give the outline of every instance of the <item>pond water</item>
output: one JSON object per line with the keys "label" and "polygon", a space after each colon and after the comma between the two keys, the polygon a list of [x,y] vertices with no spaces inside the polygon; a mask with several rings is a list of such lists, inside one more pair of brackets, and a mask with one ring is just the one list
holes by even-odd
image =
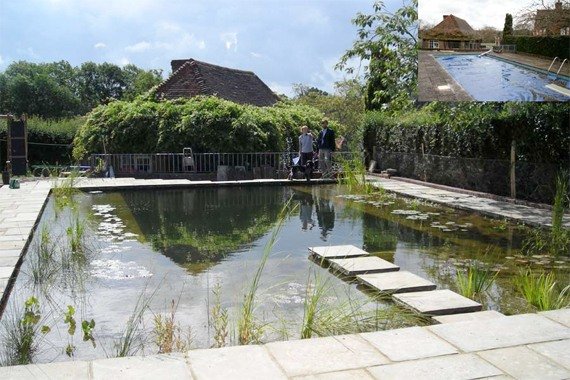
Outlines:
{"label": "pond water", "polygon": [[[362,248],[396,264],[402,268],[437,283],[438,287],[455,289],[455,273],[476,260],[499,272],[494,284],[483,300],[486,308],[512,314],[530,310],[526,302],[517,296],[511,278],[519,266],[530,264],[549,268],[560,278],[567,278],[569,262],[567,258],[523,257],[518,253],[526,229],[501,221],[491,220],[472,214],[384,195],[348,196],[342,187],[332,185],[307,187],[265,187],[80,193],[74,196],[73,208],[57,206],[53,198],[49,202],[24,262],[2,322],[9,323],[23,310],[24,301],[34,294],[39,301],[43,323],[51,328],[38,350],[36,361],[69,360],[64,348],[73,347],[70,353],[76,360],[114,356],[117,343],[137,309],[145,306],[141,319],[135,319],[138,332],[131,353],[157,353],[157,347],[153,341],[153,316],[170,314],[172,302],[177,305],[175,319],[184,331],[190,331],[192,348],[205,348],[214,345],[212,318],[216,290],[229,318],[228,341],[236,343],[236,320],[245,294],[258,267],[284,204],[288,210],[261,277],[255,314],[265,327],[262,341],[298,338],[303,318],[305,295],[318,282],[327,288],[322,301],[333,309],[361,303],[366,310],[398,310],[390,300],[372,298],[369,292],[308,260],[308,247],[349,244]],[[70,234],[78,224],[85,229],[85,248],[79,260],[68,254]],[[402,313],[402,317],[387,321],[376,328],[390,328],[423,323]],[[74,307],[79,332],[71,336],[63,316],[69,305]],[[80,323],[92,319],[96,322],[93,332],[96,345],[82,339]],[[50,247],[52,265],[39,265],[42,234]]]}

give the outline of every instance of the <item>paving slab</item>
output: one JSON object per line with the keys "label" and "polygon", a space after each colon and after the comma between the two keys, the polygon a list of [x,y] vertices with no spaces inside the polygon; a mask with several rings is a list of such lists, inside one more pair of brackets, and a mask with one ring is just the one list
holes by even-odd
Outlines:
{"label": "paving slab", "polygon": [[430,330],[453,345],[466,352],[479,351],[500,348],[565,339],[570,339],[570,329],[544,317],[536,314],[524,314],[495,319],[437,325],[426,327]]}
{"label": "paving slab", "polygon": [[272,379],[285,379],[287,378],[279,367],[271,357],[264,346],[260,346],[252,345],[250,346],[240,346],[228,347],[217,349],[208,349],[192,350],[188,352],[188,362],[195,379],[201,380],[204,379],[212,380],[243,379],[261,380]]}
{"label": "paving slab", "polygon": [[427,291],[435,289],[436,285],[429,281],[410,272],[404,271],[393,272],[379,273],[359,275],[356,277],[359,282],[384,293],[401,293],[410,292]]}
{"label": "paving slab", "polygon": [[566,308],[564,309],[563,309],[547,311],[539,313],[539,315],[544,316],[548,318],[564,325],[567,327],[570,327],[570,308]]}
{"label": "paving slab", "polygon": [[6,367],[0,367],[0,379],[9,380],[52,379],[63,380],[67,379],[74,380],[90,379],[89,372],[90,363],[82,361],[72,361],[68,362],[62,362],[42,364],[35,364]]}
{"label": "paving slab", "polygon": [[319,259],[343,258],[365,256],[369,256],[369,253],[359,248],[352,245],[340,245],[336,246],[327,246],[309,247],[309,254]]}
{"label": "paving slab", "polygon": [[407,328],[359,334],[361,336],[385,355],[392,361],[399,361],[412,360],[458,353],[457,349],[448,343],[427,330],[420,327]]}
{"label": "paving slab", "polygon": [[96,360],[92,362],[92,379],[96,380],[117,379],[121,378],[126,379],[165,379],[169,378],[176,379],[192,379],[191,374],[183,355],[155,355],[144,357],[136,356],[130,357],[106,359]]}
{"label": "paving slab", "polygon": [[570,371],[545,358],[545,357],[526,347],[523,346],[519,347],[512,347],[493,350],[480,352],[476,353],[478,355],[506,373],[518,379],[566,379],[570,377]]}
{"label": "paving slab", "polygon": [[361,369],[356,370],[350,370],[346,371],[330,372],[321,374],[304,376],[293,377],[294,380],[372,380],[374,379],[369,373]]}
{"label": "paving slab", "polygon": [[472,354],[459,354],[404,362],[369,368],[366,369],[377,379],[387,380],[392,379],[432,379],[436,380],[443,379],[449,380],[460,379],[472,379],[496,376],[504,374],[503,372],[479,357]]}
{"label": "paving slab", "polygon": [[347,276],[354,276],[359,274],[388,272],[393,271],[398,271],[400,267],[390,262],[375,256],[363,256],[361,257],[357,257],[342,259],[330,259],[329,262],[333,269]]}
{"label": "paving slab", "polygon": [[451,323],[468,321],[479,320],[485,320],[505,317],[505,315],[499,312],[492,310],[486,310],[484,311],[465,313],[455,314],[438,316],[434,316],[433,319],[439,323]]}
{"label": "paving slab", "polygon": [[427,291],[394,295],[394,300],[404,306],[423,314],[432,315],[443,315],[481,311],[482,305],[468,298],[462,296],[448,289]]}
{"label": "paving slab", "polygon": [[269,343],[266,347],[288,376],[292,377],[361,368],[388,363],[390,361],[365,340],[357,335],[344,335],[346,336],[329,337]]}
{"label": "paving slab", "polygon": [[557,341],[528,345],[529,348],[547,357],[558,364],[570,370],[570,340],[561,340]]}

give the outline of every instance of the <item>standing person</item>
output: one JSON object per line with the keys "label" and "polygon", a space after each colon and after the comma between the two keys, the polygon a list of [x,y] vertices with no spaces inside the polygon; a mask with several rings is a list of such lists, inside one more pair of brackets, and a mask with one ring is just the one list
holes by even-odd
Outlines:
{"label": "standing person", "polygon": [[322,129],[319,134],[317,140],[317,144],[319,156],[319,167],[323,175],[323,178],[330,178],[332,173],[331,172],[332,163],[331,158],[331,154],[335,149],[335,134],[333,130],[328,127],[328,120],[324,118],[321,122]]}
{"label": "standing person", "polygon": [[301,127],[301,134],[299,137],[299,147],[300,165],[305,166],[308,161],[313,159],[313,137],[306,125]]}

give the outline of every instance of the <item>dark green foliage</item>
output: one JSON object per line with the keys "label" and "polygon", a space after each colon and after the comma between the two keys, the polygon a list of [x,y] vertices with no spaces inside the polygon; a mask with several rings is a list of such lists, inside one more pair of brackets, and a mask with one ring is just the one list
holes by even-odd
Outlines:
{"label": "dark green foliage", "polygon": [[122,68],[116,65],[108,63],[97,64],[92,62],[83,63],[80,67],[73,67],[66,61],[50,63],[34,63],[23,61],[11,63],[6,70],[0,74],[0,113],[24,114],[38,116],[44,118],[62,118],[85,114],[98,105],[113,99],[132,99],[136,96],[144,93],[162,81],[161,70],[143,70],[133,65],[128,65]]}
{"label": "dark green foliage", "polygon": [[[28,158],[31,165],[54,164],[67,164],[71,162],[71,153],[72,149],[71,145],[76,132],[85,121],[85,117],[78,117],[62,119],[56,119],[48,120],[35,117],[32,117],[27,119],[28,137]],[[0,169],[6,161],[6,148],[7,126],[5,121],[0,122]],[[40,145],[36,143],[46,144],[48,145]]]}
{"label": "dark green foliage", "polygon": [[513,32],[513,18],[511,14],[507,13],[505,17],[505,20],[503,32],[503,39],[507,38],[508,36],[512,36]]}
{"label": "dark green foliage", "polygon": [[504,39],[503,44],[515,44],[518,52],[540,55],[550,57],[558,57],[562,60],[566,59],[570,59],[570,36],[510,36],[508,38]]}
{"label": "dark green foliage", "polygon": [[434,102],[422,108],[401,114],[391,115],[380,112],[369,112],[364,120],[365,146],[370,150],[375,144],[384,151],[411,153],[421,153],[446,156],[476,158],[509,159],[511,141],[513,137],[517,142],[517,160],[534,162],[567,163],[570,159],[570,122],[568,118],[570,111],[570,103],[475,103],[451,104]]}
{"label": "dark green foliage", "polygon": [[323,114],[317,110],[309,106],[279,104],[273,107],[258,107],[247,105],[241,105],[214,97],[196,97],[196,98],[157,102],[144,100],[139,98],[132,102],[117,101],[95,108],[89,115],[86,122],[80,129],[74,141],[74,157],[79,159],[90,153],[103,153],[103,142],[108,153],[182,152],[183,147],[192,147],[195,152],[248,152],[281,151],[285,149],[287,136],[295,143],[300,125],[306,125],[313,130],[318,130]]}

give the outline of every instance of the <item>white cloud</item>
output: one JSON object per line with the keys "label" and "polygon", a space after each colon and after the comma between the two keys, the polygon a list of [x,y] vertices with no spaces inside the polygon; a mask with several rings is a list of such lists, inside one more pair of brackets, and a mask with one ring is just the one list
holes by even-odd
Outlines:
{"label": "white cloud", "polygon": [[150,43],[146,41],[142,41],[137,43],[136,44],[125,47],[125,50],[129,52],[133,52],[138,53],[143,52],[148,50],[152,47],[151,43]]}
{"label": "white cloud", "polygon": [[127,65],[131,63],[129,59],[125,57],[121,57],[117,62],[118,65],[122,67]]}
{"label": "white cloud", "polygon": [[230,50],[237,51],[237,43],[238,45],[237,33],[233,32],[228,32],[224,33],[221,33],[220,36],[221,41],[224,43],[226,50]]}
{"label": "white cloud", "polygon": [[39,55],[35,53],[34,49],[31,47],[29,47],[25,49],[17,49],[17,53],[28,57],[34,59],[38,59],[40,58]]}
{"label": "white cloud", "polygon": [[263,56],[264,55],[254,52],[250,52],[250,55],[255,58],[262,58]]}
{"label": "white cloud", "polygon": [[502,30],[504,23],[506,13],[510,13],[515,17],[519,12],[530,4],[533,0],[503,0],[499,1],[493,0],[480,0],[460,1],[438,0],[423,0],[419,2],[418,13],[419,19],[430,24],[437,24],[442,21],[444,14],[452,14],[466,20],[473,28],[478,29],[489,26]]}
{"label": "white cloud", "polygon": [[107,45],[106,44],[102,42],[99,42],[94,45],[95,50],[96,49],[101,49],[106,48]]}
{"label": "white cloud", "polygon": [[293,97],[294,96],[294,92],[292,86],[293,85],[285,85],[280,83],[274,82],[270,82],[269,84],[268,82],[268,87],[274,92],[278,94],[284,94],[289,97]]}

